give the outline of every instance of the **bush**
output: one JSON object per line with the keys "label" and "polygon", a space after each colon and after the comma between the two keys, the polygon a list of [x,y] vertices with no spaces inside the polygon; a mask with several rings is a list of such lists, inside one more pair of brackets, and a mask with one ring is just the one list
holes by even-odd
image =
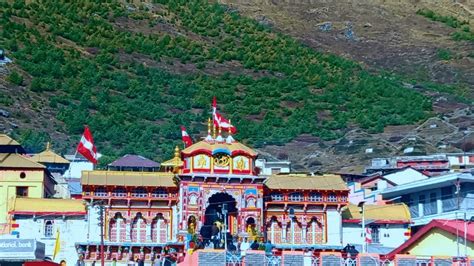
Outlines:
{"label": "bush", "polygon": [[15,85],[22,85],[23,83],[23,76],[17,72],[16,71],[12,71],[7,78],[7,80],[11,83]]}

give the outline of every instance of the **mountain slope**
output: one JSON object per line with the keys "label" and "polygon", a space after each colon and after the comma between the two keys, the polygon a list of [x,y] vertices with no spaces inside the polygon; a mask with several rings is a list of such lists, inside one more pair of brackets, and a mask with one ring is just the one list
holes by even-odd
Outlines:
{"label": "mountain slope", "polygon": [[205,129],[211,97],[216,94],[221,109],[239,128],[238,138],[258,147],[271,144],[282,144],[302,134],[308,134],[328,140],[342,136],[348,129],[357,126],[369,132],[381,132],[385,126],[415,123],[431,116],[431,99],[414,90],[398,77],[381,73],[371,73],[361,65],[338,56],[318,52],[288,37],[220,5],[198,0],[186,1],[162,1],[135,4],[113,1],[100,5],[94,1],[67,2],[63,1],[46,2],[20,1],[1,3],[2,10],[0,44],[14,61],[3,74],[0,86],[2,106],[13,114],[4,130],[19,125],[15,131],[31,150],[38,150],[47,138],[53,138],[58,149],[70,151],[82,130],[84,123],[92,128],[101,153],[108,155],[104,162],[124,153],[137,153],[159,160],[171,155],[173,146],[179,143],[179,124],[189,125],[190,132],[196,136]]}

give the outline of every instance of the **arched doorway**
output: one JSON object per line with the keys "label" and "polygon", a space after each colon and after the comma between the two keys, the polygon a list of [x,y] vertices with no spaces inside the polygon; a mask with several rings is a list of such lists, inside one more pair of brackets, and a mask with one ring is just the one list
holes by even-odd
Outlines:
{"label": "arched doorway", "polygon": [[[208,201],[208,205],[205,211],[204,224],[201,228],[200,233],[204,241],[207,242],[211,241],[212,236],[215,235],[214,240],[217,237],[222,240],[224,235],[223,234],[223,226],[226,221],[228,225],[230,220],[229,217],[231,216],[236,217],[238,211],[236,205],[236,200],[230,195],[224,192],[220,192],[211,196]],[[224,214],[223,209],[225,205],[227,209],[227,215]],[[231,235],[229,232],[227,235],[227,239],[231,240]],[[212,242],[217,243],[216,240]],[[229,228],[229,224],[227,227]]]}

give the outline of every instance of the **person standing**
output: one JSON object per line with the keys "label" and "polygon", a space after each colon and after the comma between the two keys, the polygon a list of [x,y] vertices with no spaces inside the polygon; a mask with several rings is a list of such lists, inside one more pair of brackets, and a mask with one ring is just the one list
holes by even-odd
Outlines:
{"label": "person standing", "polygon": [[244,256],[246,255],[246,252],[249,248],[250,250],[250,244],[247,239],[248,238],[244,238],[243,242],[240,245],[241,255]]}

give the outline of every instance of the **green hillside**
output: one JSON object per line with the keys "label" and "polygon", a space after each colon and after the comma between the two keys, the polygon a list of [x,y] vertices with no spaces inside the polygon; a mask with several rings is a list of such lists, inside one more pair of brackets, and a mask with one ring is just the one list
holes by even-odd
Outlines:
{"label": "green hillside", "polygon": [[[319,53],[294,40],[222,6],[198,0],[167,1],[161,0],[137,5],[114,1],[49,1],[18,1],[2,3],[0,47],[4,47],[21,71],[13,71],[8,78],[12,95],[16,85],[24,86],[48,100],[49,107],[57,111],[56,118],[63,123],[57,123],[56,130],[66,133],[75,141],[82,132],[84,123],[91,127],[100,152],[112,157],[127,153],[135,153],[161,160],[172,154],[172,147],[180,142],[179,125],[188,126],[189,133],[195,137],[204,130],[209,113],[212,95],[217,96],[220,111],[235,123],[239,131],[237,138],[253,145],[282,144],[303,133],[307,133],[326,139],[338,138],[349,126],[357,125],[371,132],[381,132],[385,126],[414,123],[427,117],[431,109],[431,100],[417,92],[404,88],[401,81],[388,74],[371,73],[358,64],[334,55]],[[24,139],[33,147],[44,138],[31,134]],[[12,104],[11,95],[1,97],[2,105]]]}

